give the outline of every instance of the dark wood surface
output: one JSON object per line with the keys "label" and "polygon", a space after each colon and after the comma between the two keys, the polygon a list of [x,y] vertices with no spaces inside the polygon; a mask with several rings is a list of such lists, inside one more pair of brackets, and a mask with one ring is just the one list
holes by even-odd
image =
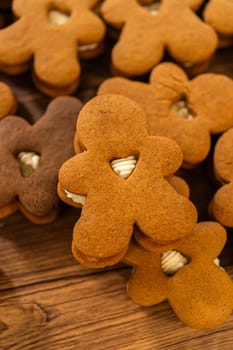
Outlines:
{"label": "dark wood surface", "polygon": [[[64,205],[60,218],[51,225],[37,226],[29,222],[18,213],[0,221],[0,350],[103,350],[133,350],[166,349],[173,350],[192,349],[233,350],[233,316],[219,329],[208,331],[199,331],[187,327],[178,320],[167,303],[145,308],[136,305],[126,296],[126,281],[130,271],[126,266],[120,265],[103,271],[87,269],[77,264],[73,258],[70,251],[72,228],[80,213],[80,210],[70,208]],[[15,77],[0,76],[0,78],[11,86],[19,99],[19,114],[31,122],[36,121],[42,114],[50,99],[39,93],[33,86],[29,74]],[[200,220],[207,220],[207,205],[215,190],[207,176],[207,162],[194,170],[181,172],[191,186],[191,198],[198,207]],[[96,89],[102,80],[110,76],[109,48],[107,54],[97,59],[83,63],[83,74],[77,96],[85,102],[95,95]],[[219,51],[212,60],[208,70],[219,73],[224,73],[233,78],[233,49]],[[233,277],[233,240],[230,231],[228,241],[221,258],[222,263]]]}

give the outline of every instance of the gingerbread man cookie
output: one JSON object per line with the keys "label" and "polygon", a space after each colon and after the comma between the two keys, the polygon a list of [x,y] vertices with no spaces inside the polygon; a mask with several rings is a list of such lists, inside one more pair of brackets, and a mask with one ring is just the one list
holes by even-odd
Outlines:
{"label": "gingerbread man cookie", "polygon": [[165,252],[149,252],[132,242],[124,259],[124,263],[134,266],[134,270],[128,282],[127,289],[128,295],[138,304],[144,306],[154,305],[167,300],[179,319],[192,328],[207,329],[218,327],[228,318],[232,311],[233,303],[233,283],[228,275],[219,264],[217,257],[223,248],[226,241],[226,233],[222,226],[214,222],[204,222],[196,225],[194,230],[178,248]]}
{"label": "gingerbread man cookie", "polygon": [[14,0],[13,5],[13,11],[18,19],[15,23],[0,31],[0,69],[5,72],[11,74],[18,74],[28,69],[33,57],[33,75],[36,86],[45,93],[52,96],[71,94],[78,87],[80,72],[80,66],[78,57],[93,57],[100,52],[105,32],[105,27],[102,22],[91,10],[97,2],[97,0],[90,0],[86,1],[78,0],[33,0]]}
{"label": "gingerbread man cookie", "polygon": [[221,136],[218,141],[215,147],[214,154],[214,171],[216,179],[223,185],[216,193],[210,205],[210,212],[216,220],[225,226],[229,227],[233,227],[233,150],[233,129],[230,129]]}
{"label": "gingerbread man cookie", "polygon": [[224,47],[233,46],[233,4],[232,0],[209,0],[205,8],[204,13],[204,18],[207,23],[212,26],[217,33],[219,38],[219,46]]}
{"label": "gingerbread man cookie", "polygon": [[15,96],[11,89],[4,83],[2,82],[0,82],[0,120],[7,116],[8,115],[15,113],[17,106],[17,101]]}
{"label": "gingerbread man cookie", "polygon": [[106,0],[101,7],[101,11],[102,15],[108,24],[113,27],[122,31],[119,39],[112,52],[112,63],[115,71],[125,76],[136,76],[141,75],[149,71],[162,60],[165,50],[171,55],[171,57],[194,73],[203,69],[217,47],[217,37],[213,29],[208,25],[200,20],[192,10],[191,7],[197,5],[197,1],[175,0],[166,0],[160,1],[158,10],[152,8],[147,4],[153,1],[142,1],[142,5],[136,0]]}
{"label": "gingerbread man cookie", "polygon": [[159,65],[152,71],[149,85],[141,82],[136,82],[121,78],[111,78],[102,83],[99,89],[98,94],[112,93],[124,95],[134,100],[141,105],[147,115],[151,134],[169,137],[176,141],[181,148],[184,156],[184,166],[189,168],[203,161],[207,156],[209,152],[211,143],[211,134],[216,134],[224,131],[233,126],[233,81],[229,78],[223,75],[215,74],[203,74],[189,81],[183,70],[174,64],[165,62]]}
{"label": "gingerbread man cookie", "polygon": [[69,204],[71,199],[83,205],[81,216],[74,227],[73,242],[73,252],[78,261],[87,266],[96,267],[101,267],[118,263],[127,250],[133,232],[134,224],[138,226],[148,240],[153,241],[155,245],[168,243],[182,239],[191,231],[195,224],[197,216],[195,206],[186,198],[178,194],[168,182],[165,177],[173,174],[180,166],[182,162],[182,153],[174,141],[165,138],[149,136],[145,113],[135,102],[122,96],[114,95],[105,95],[96,97],[86,104],[80,114],[77,126],[78,137],[81,148],[85,151],[68,160],[60,169],[58,191],[60,198]]}
{"label": "gingerbread man cookie", "polygon": [[46,112],[42,118],[33,125],[29,125],[27,121],[19,117],[13,116],[6,117],[0,124],[0,159],[2,165],[0,171],[0,217],[3,218],[18,209],[30,220],[35,223],[42,224],[53,221],[57,217],[58,211],[58,199],[56,191],[58,174],[58,170],[64,161],[65,161],[74,154],[73,147],[73,139],[75,131],[76,120],[82,105],[80,101],[72,97],[59,97],[50,103]]}

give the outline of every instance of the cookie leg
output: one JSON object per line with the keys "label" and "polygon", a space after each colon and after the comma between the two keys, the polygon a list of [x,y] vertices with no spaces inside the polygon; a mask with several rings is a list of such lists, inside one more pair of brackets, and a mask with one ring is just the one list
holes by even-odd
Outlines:
{"label": "cookie leg", "polygon": [[34,60],[34,82],[39,89],[49,95],[54,96],[69,94],[75,91],[78,85],[80,72],[80,66],[77,57],[77,44],[75,40],[69,40],[65,39],[61,36],[57,37],[57,33],[48,43],[46,40],[36,52]]}
{"label": "cookie leg", "polygon": [[113,69],[123,75],[128,76],[134,76],[141,75],[146,73],[156,64],[162,59],[164,52],[163,42],[160,35],[154,35],[157,33],[153,33],[153,40],[148,40],[148,31],[144,29],[145,23],[141,24],[137,24],[132,31],[132,26],[130,22],[125,25],[122,31],[120,38],[118,42],[114,48],[112,54],[112,59]]}
{"label": "cookie leg", "polygon": [[179,20],[174,28],[170,27],[169,33],[173,32],[175,33],[174,37],[169,34],[166,40],[166,45],[167,49],[170,54],[174,59],[182,64],[184,68],[188,68],[190,72],[192,69],[196,69],[197,66],[203,65],[205,67],[204,63],[208,62],[211,56],[214,52],[217,46],[217,37],[213,29],[209,26],[202,22],[191,10],[187,9],[186,11],[189,11],[189,15],[185,16]]}

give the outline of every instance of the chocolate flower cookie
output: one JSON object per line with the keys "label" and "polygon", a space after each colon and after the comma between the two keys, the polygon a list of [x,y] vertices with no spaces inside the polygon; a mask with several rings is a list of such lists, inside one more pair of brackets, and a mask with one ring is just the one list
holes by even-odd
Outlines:
{"label": "chocolate flower cookie", "polygon": [[75,126],[77,117],[82,105],[80,101],[72,97],[59,97],[50,103],[44,116],[33,125],[29,125],[27,121],[19,117],[13,116],[6,117],[0,124],[0,160],[2,165],[0,169],[0,218],[4,217],[19,209],[30,221],[40,224],[51,222],[57,217],[58,211],[58,199],[56,191],[58,176],[58,171],[63,162],[73,155],[73,139],[75,131]]}

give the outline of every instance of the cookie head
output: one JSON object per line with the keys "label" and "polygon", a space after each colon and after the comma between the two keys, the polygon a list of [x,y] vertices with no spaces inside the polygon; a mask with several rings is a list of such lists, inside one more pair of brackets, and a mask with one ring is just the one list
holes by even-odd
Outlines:
{"label": "cookie head", "polygon": [[58,192],[61,198],[69,204],[71,199],[78,202],[81,195],[83,207],[81,216],[74,228],[73,241],[73,251],[76,258],[86,266],[100,267],[113,264],[119,261],[125,253],[134,230],[134,225],[138,225],[143,233],[143,242],[148,239],[153,241],[155,245],[161,243],[165,244],[171,241],[182,238],[190,232],[196,220],[196,210],[188,199],[178,194],[165,178],[175,172],[182,162],[182,155],[178,146],[172,141],[165,138],[148,136],[145,113],[135,102],[119,95],[106,95],[94,98],[81,111],[77,127],[78,138],[84,151],[64,163],[59,173],[59,181]]}
{"label": "cookie head", "polygon": [[12,116],[6,118],[0,123],[1,153],[1,160],[3,165],[0,172],[0,215],[6,212],[5,208],[14,203],[25,216],[35,223],[45,223],[53,221],[57,217],[58,211],[58,199],[56,191],[58,169],[64,161],[73,155],[73,138],[75,131],[75,126],[77,117],[82,105],[79,100],[69,97],[60,97],[50,103],[44,116],[37,121],[33,126],[29,124],[23,119],[18,117]]}
{"label": "cookie head", "polygon": [[138,145],[143,142],[144,138],[148,135],[148,125],[143,112],[141,110],[133,101],[128,101],[128,108],[126,108],[125,100],[117,97],[118,96],[103,96],[102,98],[93,100],[85,106],[78,122],[77,127],[79,137],[79,141],[83,148],[96,152],[101,153],[102,149],[104,152],[104,156],[108,158],[113,156],[113,154],[117,157],[122,155],[128,155],[137,153]]}
{"label": "cookie head", "polygon": [[220,326],[229,316],[232,311],[233,301],[233,285],[231,279],[220,265],[218,257],[226,241],[226,233],[222,226],[214,222],[204,222],[196,225],[193,231],[188,236],[183,243],[174,249],[164,252],[149,252],[140,247],[135,242],[131,244],[124,258],[124,262],[134,267],[132,274],[128,282],[127,289],[128,295],[138,304],[144,306],[154,305],[167,300],[179,319],[189,326],[194,328],[203,329],[208,329]]}

